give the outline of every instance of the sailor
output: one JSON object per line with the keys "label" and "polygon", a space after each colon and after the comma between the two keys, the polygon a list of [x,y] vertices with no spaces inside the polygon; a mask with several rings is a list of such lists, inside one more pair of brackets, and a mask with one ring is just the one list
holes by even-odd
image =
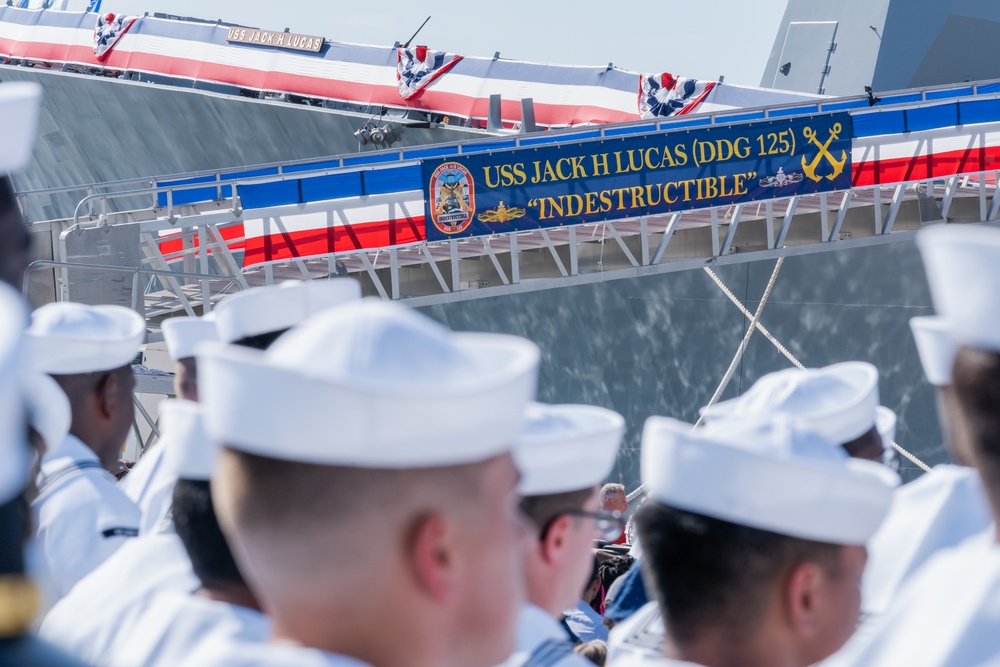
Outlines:
{"label": "sailor", "polygon": [[[118,487],[138,506],[142,514],[140,534],[149,534],[161,526],[165,531],[173,528],[168,516],[175,479],[163,473],[161,469],[165,447],[162,443],[158,443],[142,456]],[[210,315],[205,317],[176,317],[163,321],[162,329],[169,355],[174,365],[174,384],[175,396],[180,400],[197,401],[197,369],[194,354],[195,349],[200,343],[219,341],[214,318]]]}
{"label": "sailor", "polygon": [[201,410],[198,404],[187,401],[171,401],[160,408],[168,414],[175,434],[184,433],[166,453],[164,462],[177,478],[173,496],[173,521],[200,583],[198,590],[170,590],[156,594],[144,601],[144,610],[137,609],[125,632],[118,623],[118,633],[101,662],[111,666],[176,667],[203,642],[220,641],[265,642],[270,634],[270,621],[260,612],[257,600],[244,581],[220,528],[212,504],[210,481],[220,448],[204,434]]}
{"label": "sailor", "polygon": [[[47,614],[40,631],[42,635],[77,655],[96,662],[109,653],[121,637],[130,636],[141,612],[156,595],[167,592],[185,593],[197,589],[199,582],[183,544],[174,531],[170,508],[176,479],[176,466],[170,465],[168,451],[175,448],[184,451],[194,443],[185,441],[200,432],[192,429],[184,411],[175,409],[168,404],[160,419],[163,440],[155,447],[163,452],[161,462],[148,482],[149,488],[162,498],[155,527],[127,545],[85,579]],[[282,333],[315,312],[360,298],[360,286],[354,280],[339,279],[330,281],[296,282],[248,290],[223,300],[215,310],[216,335],[223,340],[250,347],[270,344]],[[184,359],[193,347],[205,343],[206,331],[188,328],[186,337],[171,336],[175,341],[178,358]],[[212,443],[197,439],[209,452]],[[131,582],[125,589],[117,584],[124,579]],[[162,493],[169,486],[169,494]]]}
{"label": "sailor", "polygon": [[[139,620],[156,596],[168,592],[190,593],[201,586],[185,546],[177,534],[171,531],[143,535],[131,540],[83,579],[45,615],[38,630],[41,636],[71,654],[96,664],[108,664],[108,658],[125,638],[136,634]],[[192,426],[187,412],[175,409],[176,403],[165,401],[161,407],[160,422],[165,438],[173,439],[170,448],[161,443],[165,454],[161,463],[162,475],[176,480],[178,469],[169,453],[187,447],[201,447],[211,451],[212,443],[199,435],[200,431]]]}
{"label": "sailor", "polygon": [[651,587],[656,591],[666,623],[666,639],[660,658],[627,657],[614,664],[722,667],[728,665],[767,665],[771,667],[807,667],[836,651],[852,634],[860,612],[859,580],[865,565],[865,544],[887,513],[898,477],[886,467],[869,461],[852,459],[823,438],[781,415],[710,424],[700,430],[672,419],[653,417],[647,421],[642,438],[642,476],[651,497],[637,513],[636,521]]}
{"label": "sailor", "polygon": [[29,160],[42,89],[34,84],[2,84],[0,88],[0,126],[19,130],[0,133],[0,665],[12,667],[81,667],[82,663],[64,655],[30,634],[29,629],[40,606],[39,591],[25,573],[24,546],[30,532],[25,494],[30,478],[31,468],[25,409],[32,414],[32,428],[45,440],[58,438],[58,418],[53,420],[31,399],[40,393],[29,388],[27,400],[20,385],[23,369],[22,334],[28,320],[26,305],[11,285],[19,287],[30,257],[28,236],[7,174],[22,168]]}
{"label": "sailor", "polygon": [[518,619],[516,648],[503,667],[587,666],[589,661],[572,651],[580,640],[563,621],[564,611],[575,606],[593,568],[594,555],[592,548],[594,539],[613,541],[625,526],[620,514],[609,512],[602,507],[600,485],[612,470],[624,432],[624,419],[613,411],[591,406],[533,404],[527,409],[525,425],[515,449],[515,461],[522,472],[520,508],[533,524],[532,538],[525,555],[524,564],[527,598]]}
{"label": "sailor", "polygon": [[[1000,265],[996,261],[1000,248],[1000,232],[987,228],[962,228],[949,225],[919,233],[917,242],[923,257],[936,310],[951,329],[957,349],[950,380],[958,408],[949,424],[953,440],[968,445],[968,455],[980,474],[994,521],[1000,514],[1000,366],[1000,311],[995,298],[1000,288]],[[996,640],[996,611],[1000,606],[1000,551],[994,533],[992,543],[986,548],[975,538],[959,547],[934,554],[905,584],[896,595],[875,634],[847,660],[836,663],[852,665],[903,664],[933,667],[948,665],[977,665],[1000,659],[1000,645]]]}
{"label": "sailor", "polygon": [[702,411],[705,423],[754,415],[789,414],[831,442],[839,445],[852,457],[890,463],[893,456],[891,445],[895,433],[896,415],[889,409],[879,405],[878,370],[867,362],[844,362],[818,369],[788,369],[764,375],[740,397],[705,407]]}
{"label": "sailor", "polygon": [[42,459],[37,483],[38,495],[31,505],[36,525],[37,544],[41,554],[50,604],[65,595],[74,584],[112,555],[128,539],[137,535],[140,516],[137,506],[115,487],[115,480],[108,471],[119,456],[134,417],[132,359],[137,355],[145,334],[145,323],[137,313],[121,306],[89,306],[73,303],[52,303],[35,310],[26,337],[27,357],[36,369],[53,376],[68,397],[73,411],[70,434],[59,444],[48,449]]}
{"label": "sailor", "polygon": [[956,351],[948,323],[939,317],[912,318],[911,325],[926,377],[936,387],[939,416],[948,449],[962,465],[939,464],[929,473],[897,490],[890,513],[869,544],[869,561],[863,582],[863,602],[865,614],[874,618],[886,612],[900,587],[931,555],[943,549],[957,546],[969,538],[991,529],[992,517],[979,473],[967,464],[972,460],[967,439],[961,435],[963,423],[958,414],[951,385],[951,370]]}
{"label": "sailor", "polygon": [[298,281],[289,281],[279,284],[248,289],[225,298],[218,304],[214,313],[218,338],[223,342],[265,351],[279,336],[319,312],[362,298],[360,283],[352,279],[337,278],[328,280]]}
{"label": "sailor", "polygon": [[[721,424],[728,420],[779,414],[785,414],[799,421],[832,443],[837,443],[850,457],[893,463],[891,444],[895,435],[896,415],[889,409],[879,405],[878,384],[878,371],[873,365],[862,362],[845,362],[818,369],[787,369],[765,375],[740,397],[703,408],[705,424]],[[654,600],[646,603],[635,613],[617,623],[609,636],[608,658],[612,662],[620,660],[627,655],[647,656],[660,654],[665,635],[659,604]]]}
{"label": "sailor", "polygon": [[229,641],[190,657],[186,665],[284,664],[488,667],[501,663],[513,650],[517,612],[522,602],[522,553],[528,529],[518,510],[518,474],[511,452],[536,385],[539,350],[532,342],[511,336],[454,333],[402,306],[370,300],[342,306],[310,319],[262,353],[229,346],[199,353],[200,389],[209,433],[225,445],[211,486],[216,508],[239,565],[274,622],[276,643],[248,648]]}

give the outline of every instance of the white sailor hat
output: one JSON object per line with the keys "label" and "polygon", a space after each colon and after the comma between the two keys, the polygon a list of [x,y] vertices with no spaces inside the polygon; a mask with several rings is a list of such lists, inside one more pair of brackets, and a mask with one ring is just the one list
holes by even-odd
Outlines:
{"label": "white sailor hat", "polygon": [[996,299],[1000,291],[1000,230],[978,226],[972,227],[943,225],[918,233],[917,243],[922,255],[932,296],[936,310],[951,326],[956,347],[964,345],[1000,353],[1000,308]]}
{"label": "white sailor hat", "polygon": [[145,336],[145,321],[136,312],[124,307],[111,305],[90,306],[77,303],[63,302],[47,304],[34,311],[31,323],[26,334],[27,353],[34,367],[42,372],[54,375],[79,374],[112,370],[128,364],[138,353]]}
{"label": "white sailor hat", "polygon": [[211,479],[220,451],[220,446],[206,434],[204,424],[203,413],[200,404],[190,401],[169,399],[160,404],[161,427],[166,448],[163,454],[166,470],[181,479],[207,481]]}
{"label": "white sailor hat", "polygon": [[253,288],[222,299],[214,311],[219,339],[227,344],[248,337],[284,330],[297,325],[311,316],[329,308],[361,299],[361,285],[353,279],[339,278],[330,280],[290,281],[275,285]]}
{"label": "white sailor hat", "polygon": [[35,138],[42,92],[41,86],[34,83],[19,83],[0,84],[0,126],[6,129],[0,133],[0,176],[19,171],[28,164]]}
{"label": "white sailor hat", "polygon": [[885,517],[900,478],[880,463],[846,457],[844,452],[784,414],[768,417],[733,420],[692,430],[691,425],[668,418],[652,417],[646,422],[642,439],[642,477],[653,500],[668,506],[759,529],[807,540],[849,545],[864,545]]}
{"label": "white sailor hat", "polygon": [[47,374],[34,370],[26,370],[23,375],[22,384],[27,410],[29,424],[41,437],[47,448],[51,449],[60,445],[69,433],[72,421],[72,414],[70,402],[62,388]]}
{"label": "white sailor hat", "polygon": [[625,429],[624,419],[616,412],[599,407],[582,405],[546,405],[532,402],[525,411],[525,420],[514,451],[515,462],[521,473],[519,489],[523,496],[547,495],[585,489],[601,483],[611,473]]}
{"label": "white sailor hat", "polygon": [[740,397],[703,408],[704,422],[777,413],[786,413],[804,422],[807,426],[834,444],[845,444],[863,435],[876,425],[876,409],[879,405],[878,370],[866,362],[844,362],[818,369],[803,370],[794,368],[765,375]]}
{"label": "white sailor hat", "polygon": [[892,443],[895,439],[898,419],[896,413],[890,409],[879,405],[876,411],[875,425],[882,441],[885,449],[889,449]]}
{"label": "white sailor hat", "polygon": [[455,333],[403,306],[372,299],[345,304],[316,315],[283,336],[265,352],[225,345],[202,346],[198,352],[199,386],[209,435],[235,449],[272,458],[319,464],[377,468],[438,467],[481,461],[512,449],[520,430],[526,405],[534,396],[540,352],[531,341],[507,335]]}
{"label": "white sailor hat", "polygon": [[19,381],[21,377],[21,348],[23,332],[28,320],[25,305],[17,291],[0,282],[0,503],[8,502],[22,491],[27,482],[29,462],[25,423],[25,407],[22,390]]}
{"label": "white sailor hat", "polygon": [[215,319],[212,315],[202,317],[176,317],[165,320],[162,326],[162,330],[171,360],[175,362],[187,358],[195,356],[195,347],[202,342],[213,342],[219,340]]}
{"label": "white sailor hat", "polygon": [[911,317],[910,325],[916,344],[921,363],[928,381],[933,385],[939,387],[950,386],[952,369],[957,350],[952,331],[952,327],[944,318],[936,316]]}

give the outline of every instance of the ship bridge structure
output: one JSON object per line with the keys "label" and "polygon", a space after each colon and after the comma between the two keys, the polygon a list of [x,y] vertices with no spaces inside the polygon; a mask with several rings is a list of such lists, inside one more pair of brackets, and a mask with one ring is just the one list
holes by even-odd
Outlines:
{"label": "ship bridge structure", "polygon": [[927,224],[993,223],[1000,212],[996,175],[1000,167],[1000,82],[983,82],[754,109],[527,134],[501,135],[454,143],[213,171],[21,192],[25,210],[44,210],[46,198],[71,196],[78,202],[73,217],[32,223],[45,259],[35,263],[26,284],[34,299],[124,303],[146,314],[154,331],[165,316],[206,314],[224,295],[256,285],[350,275],[360,280],[369,295],[427,305],[909,240]]}

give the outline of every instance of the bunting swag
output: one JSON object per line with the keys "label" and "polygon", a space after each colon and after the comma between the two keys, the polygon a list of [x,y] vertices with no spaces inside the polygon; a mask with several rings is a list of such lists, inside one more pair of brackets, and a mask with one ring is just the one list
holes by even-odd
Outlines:
{"label": "bunting swag", "polygon": [[109,13],[98,16],[94,35],[93,50],[97,59],[102,62],[109,56],[112,50],[121,38],[135,22],[137,18]]}
{"label": "bunting swag", "polygon": [[642,119],[648,119],[687,114],[698,107],[715,86],[715,82],[706,82],[684,77],[676,77],[669,73],[640,76],[639,97],[639,111]]}
{"label": "bunting swag", "polygon": [[429,49],[425,46],[418,46],[412,49],[399,47],[397,55],[397,75],[399,92],[401,99],[408,100],[417,95],[438,78],[445,73],[461,60],[463,56]]}

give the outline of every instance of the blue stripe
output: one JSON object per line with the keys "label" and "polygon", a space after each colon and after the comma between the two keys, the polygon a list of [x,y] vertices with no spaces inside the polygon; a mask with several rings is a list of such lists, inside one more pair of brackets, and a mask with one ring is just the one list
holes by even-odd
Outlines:
{"label": "blue stripe", "polygon": [[948,127],[952,127],[958,124],[958,103],[938,105],[905,110],[906,130],[910,132]]}
{"label": "blue stripe", "polygon": [[861,137],[901,133],[905,132],[905,116],[903,110],[857,114],[853,115],[854,137]]}
{"label": "blue stripe", "polygon": [[1000,120],[1000,100],[972,100],[959,103],[959,121],[964,125],[990,122],[994,122]]}

